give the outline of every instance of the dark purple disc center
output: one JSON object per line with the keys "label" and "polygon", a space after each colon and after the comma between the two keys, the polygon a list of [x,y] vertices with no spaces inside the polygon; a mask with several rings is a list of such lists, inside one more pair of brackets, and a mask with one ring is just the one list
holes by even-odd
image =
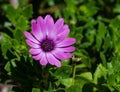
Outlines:
{"label": "dark purple disc center", "polygon": [[41,47],[43,51],[48,52],[53,50],[54,48],[54,42],[52,40],[46,39],[41,42]]}

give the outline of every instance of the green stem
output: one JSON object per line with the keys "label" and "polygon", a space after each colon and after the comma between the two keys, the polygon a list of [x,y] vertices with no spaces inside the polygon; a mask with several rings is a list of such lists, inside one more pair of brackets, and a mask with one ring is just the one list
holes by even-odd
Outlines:
{"label": "green stem", "polygon": [[74,85],[75,76],[76,72],[76,62],[73,61],[72,66],[73,64],[73,77],[72,75],[73,85]]}

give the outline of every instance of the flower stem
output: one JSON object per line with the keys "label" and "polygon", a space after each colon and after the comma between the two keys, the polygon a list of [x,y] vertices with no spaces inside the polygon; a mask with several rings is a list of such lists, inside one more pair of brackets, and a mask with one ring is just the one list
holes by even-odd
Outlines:
{"label": "flower stem", "polygon": [[73,85],[74,85],[75,78],[76,70],[76,62],[72,61],[72,65],[73,73],[72,77]]}

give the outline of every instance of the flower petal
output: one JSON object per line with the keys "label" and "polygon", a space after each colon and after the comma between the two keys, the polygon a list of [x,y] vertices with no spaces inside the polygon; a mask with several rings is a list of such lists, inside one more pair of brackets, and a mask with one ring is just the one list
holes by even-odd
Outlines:
{"label": "flower petal", "polygon": [[38,44],[34,43],[27,39],[26,42],[30,47],[35,48],[40,48],[40,46]]}
{"label": "flower petal", "polygon": [[55,66],[60,67],[61,67],[61,62],[57,59],[54,57],[51,58],[54,60],[55,64]]}
{"label": "flower petal", "polygon": [[61,67],[61,62],[55,58],[54,59],[55,64],[57,67]]}
{"label": "flower petal", "polygon": [[47,54],[47,58],[49,63],[52,65],[54,65],[58,67],[61,67],[61,62],[57,59],[51,54],[49,54],[51,53]]}
{"label": "flower petal", "polygon": [[70,53],[66,53],[64,54],[66,57],[66,59],[72,58],[72,54]]}
{"label": "flower petal", "polygon": [[48,62],[46,56],[45,52],[44,54],[43,52],[41,60],[39,61],[42,66],[43,64],[43,66],[47,64]]}
{"label": "flower petal", "polygon": [[75,43],[76,41],[76,39],[74,38],[67,38],[65,39],[61,42],[56,44],[58,45],[55,47],[64,47],[69,46]]}
{"label": "flower petal", "polygon": [[45,24],[47,28],[47,31],[50,32],[52,31],[54,26],[54,22],[53,18],[49,15],[48,14],[45,18]]}
{"label": "flower petal", "polygon": [[63,50],[63,52],[71,52],[75,51],[75,47],[71,46],[69,47],[61,48],[59,48]]}
{"label": "flower petal", "polygon": [[65,39],[68,35],[70,31],[68,25],[65,25],[62,30],[65,30],[59,34],[58,35],[57,39],[55,40],[58,42],[59,42]]}
{"label": "flower petal", "polygon": [[31,48],[29,51],[29,53],[33,55],[40,54],[42,50],[40,49]]}
{"label": "flower petal", "polygon": [[34,36],[35,36],[37,40],[41,41],[43,39],[43,35],[41,30],[37,23],[36,24],[36,20],[32,20],[31,22],[32,28],[32,32]]}
{"label": "flower petal", "polygon": [[54,25],[54,21],[52,17],[53,16],[48,15],[46,16],[44,22],[45,20],[46,30],[47,34],[46,32],[47,36],[47,38],[50,39],[56,39],[57,37],[56,32],[57,34],[57,30],[56,30]]}
{"label": "flower petal", "polygon": [[37,19],[37,23],[40,28],[44,38],[46,37],[46,28],[44,20],[40,15]]}
{"label": "flower petal", "polygon": [[63,18],[60,18],[56,21],[55,26],[56,30],[57,28],[57,33],[59,33],[63,30],[61,30],[63,26],[64,22],[64,19]]}
{"label": "flower petal", "polygon": [[61,49],[57,48],[53,51],[52,50],[52,54],[57,58],[61,60],[65,60],[72,57],[72,54],[70,53],[64,53]]}
{"label": "flower petal", "polygon": [[53,55],[50,53],[46,53],[46,55],[48,62],[52,65],[54,65],[55,64],[53,59]]}
{"label": "flower petal", "polygon": [[40,54],[33,56],[33,59],[36,60],[41,60],[42,56],[42,51]]}
{"label": "flower petal", "polygon": [[28,39],[35,43],[39,44],[39,40],[38,42],[29,32],[25,31],[24,34],[27,38]]}

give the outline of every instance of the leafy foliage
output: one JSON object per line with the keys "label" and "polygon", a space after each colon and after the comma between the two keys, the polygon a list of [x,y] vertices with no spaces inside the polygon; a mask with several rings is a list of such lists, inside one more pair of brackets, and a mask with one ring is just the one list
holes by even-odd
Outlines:
{"label": "leafy foliage", "polygon": [[[119,43],[120,35],[120,0],[19,0],[19,5],[16,9],[10,4],[6,1],[0,0],[0,19],[1,17],[0,26],[0,53],[1,51],[0,58],[0,82],[6,85],[8,80],[12,81],[7,83],[9,84],[17,85],[12,89],[12,92],[120,92],[120,41]],[[49,13],[56,19],[60,17],[64,17],[65,23],[69,25],[71,31],[69,36],[76,38],[77,41],[75,45],[76,50],[73,54],[73,58],[65,61],[61,61],[62,63],[62,67],[58,68],[48,65],[44,67],[40,66],[39,62],[34,61],[31,57],[28,52],[29,47],[25,44],[25,38],[23,32],[26,30],[31,30],[30,25],[30,20],[33,18],[37,18],[38,15],[44,16]]]}

